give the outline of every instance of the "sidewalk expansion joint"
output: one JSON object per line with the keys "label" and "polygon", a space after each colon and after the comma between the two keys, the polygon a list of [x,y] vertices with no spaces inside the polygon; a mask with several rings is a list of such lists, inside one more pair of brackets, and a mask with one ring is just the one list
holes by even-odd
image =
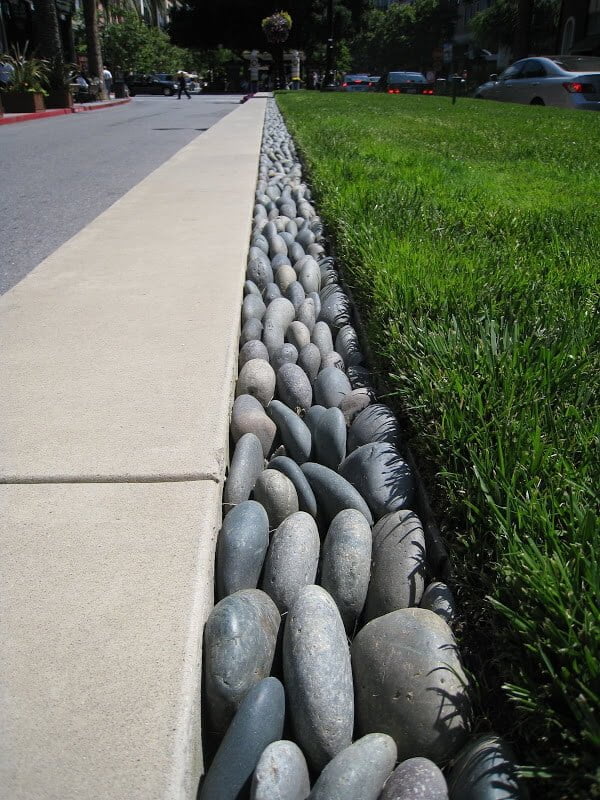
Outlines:
{"label": "sidewalk expansion joint", "polygon": [[209,481],[220,483],[223,478],[211,473],[193,473],[134,475],[93,475],[65,476],[57,475],[11,476],[0,477],[0,485],[62,484],[108,484],[117,483],[121,484],[138,483],[200,482]]}

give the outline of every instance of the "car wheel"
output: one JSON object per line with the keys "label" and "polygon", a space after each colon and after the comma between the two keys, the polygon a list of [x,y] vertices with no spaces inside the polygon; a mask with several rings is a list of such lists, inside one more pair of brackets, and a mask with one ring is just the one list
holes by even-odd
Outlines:
{"label": "car wheel", "polygon": [[536,97],[531,100],[530,105],[544,106],[545,104],[542,98]]}

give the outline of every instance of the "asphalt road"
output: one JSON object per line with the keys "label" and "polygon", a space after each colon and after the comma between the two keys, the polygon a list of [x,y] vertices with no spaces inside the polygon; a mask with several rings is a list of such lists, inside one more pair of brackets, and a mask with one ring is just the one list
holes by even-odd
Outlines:
{"label": "asphalt road", "polygon": [[[184,97],[137,96],[129,103],[121,106],[11,125],[0,126],[0,294],[6,292],[58,247],[75,234],[181,148],[239,105],[240,96],[229,95]],[[165,224],[168,224],[168,210],[165,210]]]}

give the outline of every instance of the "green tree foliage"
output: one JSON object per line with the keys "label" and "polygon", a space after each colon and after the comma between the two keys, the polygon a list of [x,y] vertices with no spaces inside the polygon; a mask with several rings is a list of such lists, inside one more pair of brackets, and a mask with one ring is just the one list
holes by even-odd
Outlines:
{"label": "green tree foliage", "polygon": [[120,22],[108,24],[102,34],[104,58],[114,67],[129,73],[174,72],[180,69],[197,69],[197,59],[189,51],[171,44],[169,36],[158,28],[146,25],[134,11],[124,11]]}
{"label": "green tree foliage", "polygon": [[529,5],[530,20],[522,20],[522,5],[519,9],[519,0],[496,0],[488,8],[475,14],[470,22],[470,29],[478,45],[495,51],[498,45],[514,46],[519,32],[519,26],[523,25],[532,32],[532,39],[524,45],[526,50],[540,50],[553,49],[555,32],[560,11],[560,0],[533,0]]}

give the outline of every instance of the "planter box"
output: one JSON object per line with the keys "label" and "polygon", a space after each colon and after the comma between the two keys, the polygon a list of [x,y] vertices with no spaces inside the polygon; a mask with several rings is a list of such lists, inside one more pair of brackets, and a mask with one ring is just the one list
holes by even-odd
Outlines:
{"label": "planter box", "polygon": [[73,108],[73,96],[69,89],[53,91],[48,93],[47,97],[45,99],[45,105],[47,109],[68,108]]}
{"label": "planter box", "polygon": [[24,92],[2,92],[2,97],[1,101],[6,113],[33,113],[45,110],[44,95],[40,93]]}

